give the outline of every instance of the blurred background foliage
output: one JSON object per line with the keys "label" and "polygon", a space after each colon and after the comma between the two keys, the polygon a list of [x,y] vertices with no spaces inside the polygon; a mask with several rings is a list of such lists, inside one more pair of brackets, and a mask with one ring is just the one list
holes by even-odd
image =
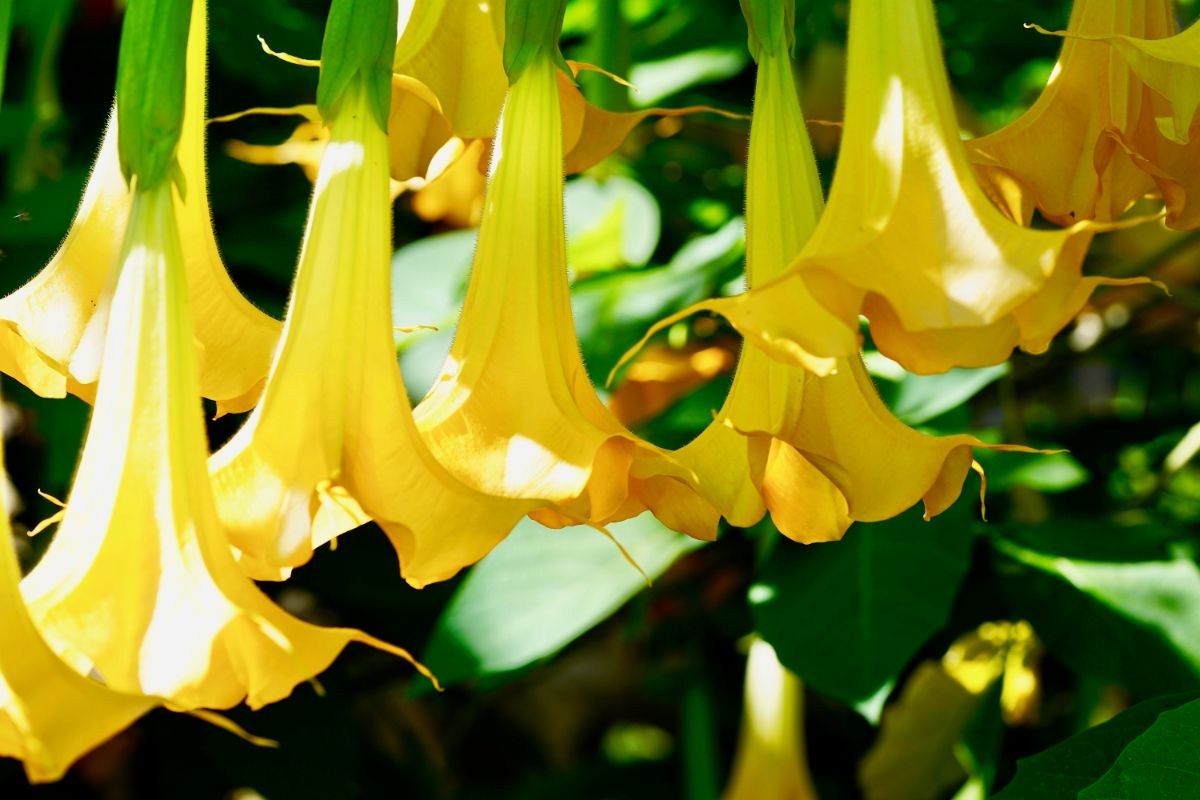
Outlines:
{"label": "blurred background foliage", "polygon": [[[1016,356],[1004,367],[916,379],[873,352],[866,356],[882,395],[903,420],[932,432],[973,431],[982,436],[1070,451],[1047,457],[980,454],[988,473],[988,522],[982,521],[974,477],[952,511],[927,524],[915,510],[891,522],[854,526],[843,542],[804,547],[781,540],[767,522],[702,545],[641,518],[614,528],[654,583],[649,589],[609,543],[588,530],[552,533],[528,522],[472,571],[418,593],[401,582],[386,540],[368,530],[347,537],[273,592],[290,610],[323,621],[356,625],[421,652],[450,689],[432,694],[402,665],[366,649],[350,651],[315,685],[260,713],[231,716],[282,748],[260,750],[189,718],[157,711],[77,766],[63,783],[31,792],[13,762],[0,762],[0,796],[147,798],[503,797],[716,798],[729,774],[741,711],[746,636],[757,630],[805,682],[810,766],[822,799],[985,797],[1014,780],[1017,760],[1037,754],[1004,797],[1066,797],[1029,788],[1085,749],[1097,780],[1119,756],[1146,760],[1200,712],[1200,593],[1196,524],[1200,519],[1200,412],[1198,238],[1150,225],[1099,237],[1086,266],[1099,275],[1151,274],[1173,285],[1171,298],[1140,289],[1103,292],[1043,357]],[[704,296],[741,289],[746,123],[701,115],[643,124],[616,155],[566,186],[576,325],[596,384],[651,322]],[[44,265],[68,227],[107,115],[114,83],[120,15],[112,0],[17,0],[0,129],[0,290],[11,291]],[[630,77],[637,94],[593,74],[580,79],[589,98],[609,108],[702,103],[749,113],[754,82],[739,5],[731,0],[570,0],[564,30],[565,54]],[[254,117],[210,128],[209,167],[216,230],[227,265],[243,292],[274,315],[283,311],[311,187],[300,168],[246,164],[229,156],[230,141],[272,146],[290,137],[295,119]],[[1023,21],[1065,27],[1068,0],[937,0],[938,13],[965,136],[987,132],[1015,118],[1034,99],[1052,69],[1059,42],[1023,29]],[[209,114],[313,101],[317,74],[264,56],[254,35],[287,52],[316,56],[328,4],[317,0],[211,0]],[[398,335],[398,351],[414,400],[424,394],[449,344],[474,242],[472,229],[418,217],[411,192],[395,202],[394,294],[397,325],[434,324],[439,332]],[[661,445],[680,446],[707,424],[727,388],[739,339],[713,319],[701,318],[673,327],[645,356],[663,367],[644,380],[631,369],[610,402],[639,433]],[[5,380],[8,463],[26,529],[54,511],[37,491],[65,497],[86,423],[86,407],[74,398],[47,402]],[[809,119],[839,119],[847,3],[798,0],[797,63]],[[826,181],[836,158],[837,127],[812,126]],[[239,420],[227,417],[209,424],[214,447],[231,434]],[[961,671],[983,648],[993,664],[967,681]],[[21,542],[27,565],[45,545]],[[1180,3],[1182,22],[1195,19],[1196,3]],[[1141,700],[1132,714],[1093,728]]]}

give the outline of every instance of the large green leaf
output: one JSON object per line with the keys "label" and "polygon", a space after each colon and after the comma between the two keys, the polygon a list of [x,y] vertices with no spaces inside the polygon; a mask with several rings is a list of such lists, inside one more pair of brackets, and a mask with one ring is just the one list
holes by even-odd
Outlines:
{"label": "large green leaf", "polygon": [[581,176],[568,182],[564,192],[568,262],[578,275],[647,264],[659,240],[661,229],[661,215],[657,201],[643,185],[627,177],[616,175],[601,181],[588,176]]}
{"label": "large green leaf", "polygon": [[960,584],[968,569],[973,537],[968,502],[962,501],[932,522],[924,522],[917,508],[889,522],[854,525],[841,542],[803,546],[780,541],[750,592],[758,632],[775,647],[782,662],[812,688],[847,703],[859,705],[878,694],[899,673],[933,633],[945,623]]}
{"label": "large green leaf", "polygon": [[864,359],[872,375],[881,380],[880,393],[896,416],[908,425],[919,425],[959,406],[1008,373],[1009,367],[1007,363],[980,369],[953,369],[946,373],[935,375],[915,375],[907,372],[899,365],[877,352],[870,352]]}
{"label": "large green leaf", "polygon": [[1080,800],[1192,800],[1200,796],[1200,700],[1194,700],[1183,705],[1162,711],[1147,730],[1127,745],[1103,777],[1078,795]]}
{"label": "large green leaf", "polygon": [[1108,530],[1102,523],[1089,526],[1096,546],[1079,537],[1089,531],[1066,522],[1053,527],[1060,536],[1024,536],[1024,544],[997,538],[993,543],[1006,558],[999,571],[1014,611],[1032,622],[1048,649],[1078,672],[1121,683],[1139,697],[1200,688],[1200,593],[1200,571],[1191,557],[1170,555],[1170,550],[1140,527],[1129,527],[1128,543],[1121,542],[1120,529]]}
{"label": "large green leaf", "polygon": [[[602,533],[584,526],[552,531],[526,519],[490,554],[471,570],[439,619],[423,659],[445,685],[515,671],[555,653],[613,613],[646,585],[645,580]],[[611,532],[650,578],[660,575],[680,556],[700,546],[701,542],[668,530],[647,513],[628,521],[610,526]]]}
{"label": "large green leaf", "polygon": [[[1078,794],[1101,778],[1127,746],[1154,725],[1161,715],[1186,704],[1193,705],[1193,693],[1155,698],[1130,708],[1107,722],[1076,735],[1034,756],[1019,761],[1015,778],[996,796],[996,800],[1059,800],[1063,798],[1086,797]],[[1113,794],[1093,797],[1122,797],[1127,795]]]}
{"label": "large green leaf", "polygon": [[637,90],[629,96],[634,105],[644,107],[656,104],[670,96],[694,86],[728,78],[741,72],[749,62],[750,58],[743,42],[731,45],[720,45],[698,49],[652,62],[644,62],[634,67],[630,74],[630,81]]}
{"label": "large green leaf", "polygon": [[1090,472],[1070,454],[1064,452],[1041,454],[1014,453],[980,449],[974,455],[986,471],[989,493],[1002,492],[1017,486],[1027,487],[1043,493],[1062,493],[1078,487],[1090,481]]}

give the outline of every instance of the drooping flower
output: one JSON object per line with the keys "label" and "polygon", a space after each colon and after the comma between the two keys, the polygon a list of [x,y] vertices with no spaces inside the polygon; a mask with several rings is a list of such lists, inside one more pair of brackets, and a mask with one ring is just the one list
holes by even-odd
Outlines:
{"label": "drooping flower", "polygon": [[[824,341],[839,342],[840,358],[821,360],[798,348],[800,366],[771,359],[759,339],[750,339],[743,349],[729,394],[714,423],[673,456],[695,473],[709,505],[676,492],[657,478],[640,479],[638,493],[658,515],[687,504],[686,517],[718,514],[740,528],[755,524],[768,509],[777,528],[789,538],[804,542],[837,540],[852,522],[888,519],[924,498],[927,517],[939,514],[956,500],[971,462],[971,447],[983,444],[970,436],[930,437],[900,424],[881,401],[858,354],[855,332],[820,308],[801,282],[793,288],[791,314],[794,326],[804,332],[825,327]],[[817,226],[824,203],[791,67],[790,38],[777,32],[792,29],[762,10],[755,25],[753,1],[743,4],[752,31],[776,31],[771,40],[752,32],[751,45],[758,67],[747,176],[747,277],[750,288],[777,279]],[[771,9],[790,20],[791,2]]]}
{"label": "drooping flower", "polygon": [[994,133],[971,141],[968,148],[985,187],[990,189],[994,198],[1016,221],[1027,222],[1035,206],[1046,218],[1065,226],[1084,219],[1116,220],[1129,206],[1153,190],[1152,174],[1140,168],[1131,152],[1148,139],[1152,145],[1146,155],[1154,155],[1153,141],[1159,138],[1155,118],[1163,113],[1163,105],[1136,74],[1122,63],[1119,54],[1097,42],[1084,40],[1094,36],[1115,35],[1158,39],[1172,35],[1175,25],[1170,0],[1075,0],[1070,19],[1068,34],[1050,80],[1035,104],[1019,118]]}
{"label": "drooping flower", "polygon": [[0,499],[0,624],[0,755],[22,761],[29,781],[37,783],[59,780],[74,761],[119,732],[160,703],[156,698],[120,693],[76,672],[47,645],[28,614],[20,589],[21,574],[14,550],[8,514]]}
{"label": "drooping flower", "polygon": [[800,680],[780,663],[774,649],[766,641],[755,638],[750,646],[746,669],[743,718],[732,775],[723,795],[724,800],[815,800],[816,796],[808,766],[802,726],[803,714],[803,686]]}
{"label": "drooping flower", "polygon": [[[413,209],[424,219],[460,225],[478,225],[487,155],[508,87],[503,61],[505,3],[501,0],[480,3],[475,0],[401,0],[398,19],[399,35],[393,62],[392,95],[388,128],[389,157],[394,193],[414,191]],[[589,169],[617,149],[639,123],[651,117],[677,117],[706,112],[737,119],[742,116],[704,105],[675,108],[648,108],[625,112],[608,111],[590,103],[566,74],[558,74],[564,141],[564,168],[568,175]],[[302,123],[288,140],[274,147],[231,142],[233,155],[255,163],[299,163],[312,178],[323,141],[315,141],[312,124]],[[260,108],[220,118],[225,121],[249,113],[297,113],[311,118],[311,105],[288,109]],[[302,66],[319,66],[320,62],[275,52],[263,44],[267,53]],[[596,70],[619,82],[624,81],[592,65],[565,61],[571,71]]]}
{"label": "drooping flower", "polygon": [[765,347],[775,358],[804,366],[813,354],[812,329],[795,309],[806,289],[837,318],[852,327],[861,313],[870,318],[872,335],[881,352],[915,373],[938,373],[955,366],[976,367],[1002,362],[1015,347],[1042,353],[1056,333],[1072,319],[1098,285],[1136,282],[1081,276],[1081,263],[1094,227],[1080,223],[1066,230],[1031,230],[1014,223],[994,207],[976,181],[958,133],[945,68],[942,62],[931,0],[856,0],[851,7],[846,115],[839,158],[828,205],[815,232],[788,271],[738,297],[706,302],[697,307],[722,312],[749,340]]}
{"label": "drooping flower", "polygon": [[[119,169],[115,107],[77,214],[60,249],[45,268],[26,285],[0,301],[0,368],[45,397],[63,397],[68,391],[90,401],[95,394],[105,330],[116,280],[114,272],[133,198]],[[192,6],[183,130],[178,152],[185,192],[176,200],[187,267],[188,290],[196,313],[195,338],[200,346],[201,392],[218,403],[218,413],[248,410],[258,397],[280,324],[259,311],[240,295],[222,265],[210,219],[204,151],[206,55],[206,0],[195,0]]]}
{"label": "drooping flower", "polygon": [[450,353],[441,374],[414,412],[419,430],[440,461],[465,483],[496,497],[531,499],[566,508],[567,516],[544,507],[534,514],[539,521],[556,525],[585,519],[596,522],[627,517],[645,508],[629,491],[629,466],[638,453],[650,459],[645,468],[686,491],[687,474],[624,428],[601,402],[588,379],[575,336],[569,299],[563,215],[563,132],[555,61],[543,53],[529,62],[511,84],[494,148],[480,234],[463,310]]}
{"label": "drooping flower", "polygon": [[372,115],[365,89],[354,79],[333,117],[315,189],[283,336],[261,401],[239,432],[210,459],[218,510],[234,544],[246,557],[243,566],[258,578],[277,578],[309,560],[313,549],[374,518],[398,551],[402,575],[415,586],[446,578],[485,555],[534,504],[488,497],[466,487],[440,466],[418,435],[395,356],[390,297],[391,216],[389,207],[386,134]]}
{"label": "drooping flower", "polygon": [[[1200,150],[1200,124],[1196,114],[1200,101],[1200,22],[1168,38],[1155,38],[1148,34],[1137,35],[1106,33],[1087,34],[1068,31],[1062,35],[1107,44],[1150,91],[1155,101],[1153,124],[1146,120],[1137,130],[1122,130],[1114,136],[1131,160],[1152,178],[1164,200],[1167,210],[1167,225],[1182,230],[1200,229]],[[1094,42],[1080,40],[1080,47]]]}
{"label": "drooping flower", "polygon": [[30,613],[49,644],[81,671],[94,671],[114,690],[158,696],[181,708],[227,708],[244,700],[255,708],[286,697],[294,686],[322,672],[350,641],[360,641],[407,658],[406,653],[355,630],[317,627],[293,617],[274,604],[239,570],[217,517],[205,464],[206,444],[198,387],[194,338],[172,182],[135,191],[110,312],[121,324],[108,325],[95,410],[62,523],[46,554],[21,584]]}

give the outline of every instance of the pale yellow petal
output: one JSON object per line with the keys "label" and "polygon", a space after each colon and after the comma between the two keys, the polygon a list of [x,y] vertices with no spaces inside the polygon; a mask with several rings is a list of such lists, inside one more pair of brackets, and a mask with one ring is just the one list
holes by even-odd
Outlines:
{"label": "pale yellow petal", "polygon": [[453,346],[439,378],[415,411],[418,427],[440,462],[464,482],[491,495],[537,501],[540,506],[562,506],[571,517],[601,522],[629,512],[629,468],[635,453],[651,460],[643,471],[687,480],[687,472],[629,433],[601,403],[587,377],[575,338],[568,291],[562,201],[563,132],[556,69],[548,58],[531,63],[511,89],[494,149],[480,235],[467,295]]}
{"label": "pale yellow petal", "polygon": [[[132,199],[118,165],[116,114],[114,109],[77,214],[62,245],[46,267],[25,286],[0,301],[0,324],[21,337],[0,336],[0,346],[8,345],[0,367],[13,367],[14,378],[29,379],[30,389],[47,396],[63,396],[68,390],[90,401],[94,394],[107,311],[115,282],[110,274],[118,258]],[[185,113],[178,158],[188,193],[175,201],[187,265],[188,287],[196,313],[195,337],[201,347],[201,388],[204,395],[217,401],[219,412],[248,410],[257,398],[279,327],[277,322],[253,307],[237,290],[222,265],[211,225],[204,154],[206,51],[206,2],[194,2],[189,40]]]}
{"label": "pale yellow petal", "polygon": [[156,698],[118,693],[75,671],[48,647],[27,612],[19,587],[21,575],[14,551],[7,510],[0,508],[0,617],[5,621],[0,628],[0,755],[20,759],[31,782],[38,783],[58,780],[77,759],[113,736],[160,703]]}
{"label": "pale yellow petal", "polygon": [[112,689],[156,695],[181,708],[226,708],[244,700],[254,708],[286,697],[296,685],[320,673],[350,641],[362,641],[402,655],[406,654],[354,630],[316,627],[296,619],[277,607],[237,568],[214,509],[205,463],[206,450],[182,249],[171,185],[135,195],[111,315],[123,324],[108,326],[96,406],[64,519],[47,553],[21,585],[32,615],[53,649],[96,671]]}
{"label": "pale yellow petal", "polygon": [[219,515],[235,546],[244,553],[243,567],[256,578],[279,578],[310,559],[313,549],[373,518],[390,537],[398,552],[402,575],[414,585],[443,580],[485,555],[534,504],[484,496],[453,478],[432,456],[418,436],[395,357],[390,300],[391,211],[388,193],[387,140],[370,115],[365,94],[353,85],[330,127],[330,140],[323,153],[284,332],[261,402],[235,436],[210,459]]}

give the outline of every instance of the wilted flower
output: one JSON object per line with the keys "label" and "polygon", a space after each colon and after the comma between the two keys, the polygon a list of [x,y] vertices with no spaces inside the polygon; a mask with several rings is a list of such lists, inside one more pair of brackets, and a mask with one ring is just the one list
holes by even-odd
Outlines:
{"label": "wilted flower", "polygon": [[[666,518],[666,510],[691,506],[685,517],[722,516],[741,528],[756,523],[768,509],[777,528],[792,539],[808,542],[839,539],[853,520],[876,521],[894,516],[924,497],[927,516],[937,515],[954,503],[971,463],[971,447],[983,444],[970,436],[929,437],[900,424],[880,400],[860,358],[854,331],[825,312],[799,282],[792,287],[790,310],[778,305],[781,319],[803,333],[819,332],[794,349],[799,365],[772,360],[765,351],[773,343],[751,338],[743,349],[730,392],[715,422],[673,456],[696,474],[707,502],[678,493],[658,478],[639,480],[639,493],[655,513]],[[816,228],[824,202],[792,72],[789,41],[780,40],[757,47],[758,74],[747,177],[747,276],[751,288],[776,279]],[[809,342],[835,343],[839,358],[818,359],[809,352]]]}
{"label": "wilted flower", "polygon": [[257,578],[277,578],[309,560],[313,549],[374,518],[390,537],[399,554],[402,574],[414,586],[445,579],[487,553],[533,505],[488,497],[463,485],[438,464],[417,433],[395,356],[390,297],[390,221],[386,135],[374,119],[363,87],[352,81],[333,120],[317,180],[284,333],[261,401],[239,432],[210,459],[218,510],[234,544],[246,557],[243,566]]}
{"label": "wilted flower", "polygon": [[63,521],[46,554],[21,585],[31,614],[49,644],[81,670],[93,670],[115,690],[157,695],[182,708],[225,708],[244,700],[254,708],[286,697],[296,685],[323,671],[350,641],[360,641],[406,657],[406,653],[355,630],[317,627],[290,616],[265,596],[237,566],[215,512],[205,463],[206,443],[198,391],[192,326],[171,180],[135,193],[110,313],[122,324],[108,326],[103,355],[105,362],[93,416]]}
{"label": "wilted flower", "polygon": [[1155,39],[1174,33],[1174,18],[1169,0],[1075,0],[1068,28],[1069,35],[1047,86],[1034,105],[1018,119],[994,133],[969,142],[968,149],[985,186],[991,190],[994,199],[1017,221],[1027,223],[1035,207],[1047,218],[1065,226],[1084,219],[1114,220],[1155,187],[1150,174],[1137,165],[1135,155],[1140,145],[1159,138],[1154,118],[1162,114],[1163,104],[1134,73],[1122,64],[1119,55],[1102,44],[1077,38],[1117,34]]}
{"label": "wilted flower", "polygon": [[780,663],[772,646],[756,637],[751,644],[746,667],[743,719],[732,776],[723,796],[724,800],[815,800],[816,796],[807,764],[803,732],[803,686],[798,678]]}
{"label": "wilted flower", "polygon": [[[46,267],[25,286],[0,301],[0,367],[43,396],[60,397],[70,392],[89,400],[94,396],[124,230],[133,198],[119,169],[115,107],[79,208],[65,241]],[[248,410],[256,401],[280,324],[259,311],[240,295],[222,265],[211,225],[204,152],[206,53],[206,1],[194,0],[188,41],[185,113],[178,153],[183,188],[176,204],[181,225],[188,289],[196,316],[195,338],[200,348],[200,385],[202,394],[217,401],[218,413]]]}
{"label": "wilted flower", "polygon": [[119,693],[79,673],[57,656],[39,633],[27,611],[20,590],[21,573],[15,556],[7,510],[0,505],[0,618],[4,619],[0,629],[0,755],[22,760],[29,780],[35,783],[58,780],[75,760],[117,733],[160,702],[155,698]]}
{"label": "wilted flower", "polygon": [[688,474],[663,458],[661,452],[630,434],[602,404],[588,379],[575,336],[569,299],[562,198],[563,132],[555,63],[543,55],[530,62],[511,86],[494,148],[483,219],[467,294],[453,345],[440,377],[414,412],[419,430],[441,462],[458,477],[481,491],[500,497],[532,499],[567,508],[567,516],[544,507],[535,516],[549,525],[588,519],[595,522],[626,517],[644,508],[629,492],[629,468],[636,453],[653,459],[648,471],[686,478]]}

